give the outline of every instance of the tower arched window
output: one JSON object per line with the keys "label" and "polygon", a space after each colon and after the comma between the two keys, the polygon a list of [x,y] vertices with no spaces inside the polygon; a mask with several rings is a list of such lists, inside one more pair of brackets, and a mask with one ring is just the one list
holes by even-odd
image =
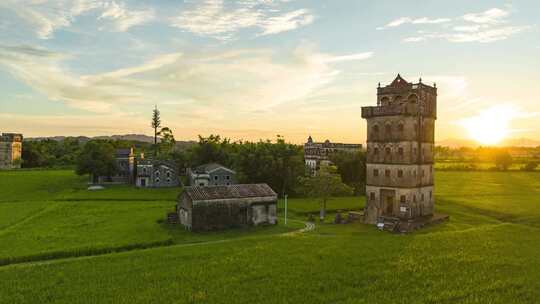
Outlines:
{"label": "tower arched window", "polygon": [[385,152],[387,156],[391,154],[391,149],[388,147],[386,147],[385,150]]}
{"label": "tower arched window", "polygon": [[394,100],[394,104],[398,104],[402,102],[403,99],[401,95],[400,97],[399,95],[395,97]]}
{"label": "tower arched window", "polygon": [[385,127],[385,135],[387,138],[387,139],[391,137],[392,129],[390,124],[386,124]]}
{"label": "tower arched window", "polygon": [[411,103],[417,103],[418,101],[418,96],[415,94],[411,94],[408,98],[408,102]]}

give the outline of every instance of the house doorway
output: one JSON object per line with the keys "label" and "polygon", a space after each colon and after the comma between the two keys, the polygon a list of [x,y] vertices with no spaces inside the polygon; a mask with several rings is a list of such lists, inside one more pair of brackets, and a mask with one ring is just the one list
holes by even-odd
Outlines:
{"label": "house doorway", "polygon": [[141,187],[146,187],[146,179],[141,179]]}
{"label": "house doorway", "polygon": [[381,189],[380,197],[381,197],[382,216],[394,216],[395,204],[395,190],[383,189]]}

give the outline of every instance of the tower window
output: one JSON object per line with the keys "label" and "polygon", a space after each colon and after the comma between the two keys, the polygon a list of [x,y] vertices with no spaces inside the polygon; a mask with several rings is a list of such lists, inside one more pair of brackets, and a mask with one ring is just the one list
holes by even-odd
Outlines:
{"label": "tower window", "polygon": [[386,177],[390,177],[390,170],[388,169],[385,170],[385,175]]}
{"label": "tower window", "polygon": [[378,155],[379,151],[379,149],[378,148],[374,148],[373,153],[374,155]]}
{"label": "tower window", "polygon": [[404,151],[402,147],[399,147],[398,149],[398,153],[401,157],[402,155],[403,157]]}
{"label": "tower window", "polygon": [[378,169],[374,169],[373,172],[373,176],[377,177],[378,175],[379,177],[379,173]]}
{"label": "tower window", "polygon": [[401,170],[398,170],[398,177],[402,178],[403,176],[403,170],[399,169]]}
{"label": "tower window", "polygon": [[398,126],[398,130],[401,132],[405,131],[404,130],[404,125],[400,123]]}
{"label": "tower window", "polygon": [[391,154],[391,150],[388,146],[387,148],[385,148],[386,155],[390,155]]}
{"label": "tower window", "polygon": [[385,127],[385,132],[387,136],[390,136],[391,134],[391,125],[389,124],[388,123]]}
{"label": "tower window", "polygon": [[370,195],[370,200],[375,200],[375,192],[371,192]]}
{"label": "tower window", "polygon": [[424,201],[424,193],[422,193],[421,196],[421,201]]}
{"label": "tower window", "polygon": [[400,202],[402,203],[406,203],[406,196],[405,195],[401,195],[400,198]]}
{"label": "tower window", "polygon": [[421,177],[424,177],[425,175],[423,168],[421,171]]}

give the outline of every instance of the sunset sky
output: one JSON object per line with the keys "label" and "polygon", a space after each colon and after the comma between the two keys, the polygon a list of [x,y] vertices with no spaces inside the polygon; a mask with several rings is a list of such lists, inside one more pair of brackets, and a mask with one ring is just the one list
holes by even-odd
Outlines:
{"label": "sunset sky", "polygon": [[178,140],[196,139],[197,135],[220,134],[229,138],[254,140],[282,135],[289,141],[301,143],[311,134],[314,139],[362,143],[365,139],[365,122],[361,117],[361,107],[376,104],[376,83],[389,84],[399,72],[407,80],[417,82],[420,76],[426,84],[436,82],[439,91],[436,139],[459,138],[484,138],[504,133],[507,137],[540,139],[540,38],[539,24],[540,1],[379,1],[342,0],[336,1],[253,0],[230,1],[208,0],[193,1],[158,0],[154,1],[56,0],[1,0],[0,8],[0,132],[22,132],[25,136],[141,134],[151,134],[150,119],[154,104],[161,108],[163,124],[172,128]]}

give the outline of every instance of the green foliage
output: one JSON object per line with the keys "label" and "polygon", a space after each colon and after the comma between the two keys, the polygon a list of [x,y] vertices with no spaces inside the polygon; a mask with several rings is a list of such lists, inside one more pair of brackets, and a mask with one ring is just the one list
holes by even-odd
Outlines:
{"label": "green foliage", "polygon": [[538,162],[529,162],[525,164],[521,169],[521,170],[528,171],[532,171],[536,170],[536,169],[538,166]]}
{"label": "green foliage", "polygon": [[174,151],[176,143],[173,133],[171,129],[167,127],[164,127],[159,131],[158,136],[160,136],[160,142],[157,147],[159,152],[158,157],[162,159],[170,159],[171,156]]}
{"label": "green foliage", "polygon": [[320,200],[320,219],[324,220],[326,213],[326,204],[329,199],[335,196],[344,196],[351,195],[353,191],[352,188],[342,182],[341,176],[337,174],[337,170],[335,167],[322,165],[316,173],[316,175],[311,177],[300,177],[299,180],[300,186],[304,195],[310,197],[315,198]]}
{"label": "green foliage", "polygon": [[90,174],[93,178],[94,183],[97,183],[97,178],[100,176],[111,176],[116,173],[118,169],[115,157],[115,149],[113,145],[105,141],[96,140],[94,141],[89,141],[84,147],[77,159],[76,172],[79,175]]}
{"label": "green foliage", "polygon": [[366,157],[365,153],[360,151],[354,153],[342,152],[334,153],[331,157],[331,161],[337,166],[337,171],[340,175],[344,183],[354,188],[355,194],[364,194],[365,190],[366,176]]}
{"label": "green foliage", "polygon": [[61,141],[57,141],[49,139],[38,141],[24,141],[23,143],[22,164],[23,168],[50,167],[65,166],[74,165],[78,154],[80,152],[83,145],[78,139],[69,137]]}
{"label": "green foliage", "polygon": [[154,145],[157,145],[158,131],[158,130],[161,126],[161,123],[160,112],[156,106],[153,111],[152,115],[151,126],[154,130]]}
{"label": "green foliage", "polygon": [[506,151],[501,151],[495,155],[495,159],[496,169],[506,171],[512,164],[512,158],[510,154]]}

